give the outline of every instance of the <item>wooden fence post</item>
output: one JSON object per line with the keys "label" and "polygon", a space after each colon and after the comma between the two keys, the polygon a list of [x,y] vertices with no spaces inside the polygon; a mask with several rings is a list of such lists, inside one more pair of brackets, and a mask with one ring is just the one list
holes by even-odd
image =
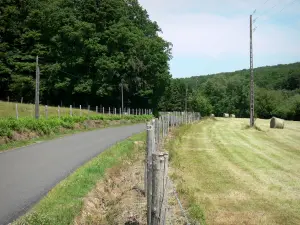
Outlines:
{"label": "wooden fence post", "polygon": [[151,213],[152,193],[152,156],[154,131],[151,122],[150,122],[148,123],[147,124],[147,138],[146,159],[145,168],[146,172],[145,175],[145,191],[147,199],[147,224],[150,225],[151,223]]}
{"label": "wooden fence post", "polygon": [[18,111],[18,107],[17,103],[15,107],[16,113],[16,118],[18,121],[19,117]]}
{"label": "wooden fence post", "polygon": [[49,106],[45,105],[45,118],[48,119],[48,107]]}
{"label": "wooden fence post", "polygon": [[159,147],[160,139],[159,141],[160,133],[159,120],[157,117],[155,120],[155,139],[157,148],[156,146],[157,150]]}
{"label": "wooden fence post", "polygon": [[96,113],[98,113],[98,106],[96,106]]}
{"label": "wooden fence post", "polygon": [[60,106],[58,104],[58,111],[57,109],[58,113],[58,117],[60,118]]}
{"label": "wooden fence post", "polygon": [[151,214],[151,225],[161,225],[161,215],[163,195],[164,189],[163,184],[164,186],[164,162],[165,160],[164,153],[154,153],[152,156],[152,162],[153,170],[152,179],[152,193]]}
{"label": "wooden fence post", "polygon": [[110,115],[110,106],[109,108],[108,112],[109,110],[108,114]]}
{"label": "wooden fence post", "polygon": [[90,109],[90,105],[88,105],[88,110],[87,115],[88,113],[88,118],[89,120]]}
{"label": "wooden fence post", "polygon": [[103,106],[102,111],[104,115],[105,113],[105,108]]}
{"label": "wooden fence post", "polygon": [[167,213],[168,205],[168,163],[169,157],[168,153],[164,153],[163,170],[163,181],[162,188],[161,205],[161,213],[160,211],[161,219],[161,224],[164,225],[166,224]]}
{"label": "wooden fence post", "polygon": [[79,105],[80,109],[80,117],[82,117],[82,109],[81,105]]}
{"label": "wooden fence post", "polygon": [[70,115],[72,118],[72,105],[70,105]]}

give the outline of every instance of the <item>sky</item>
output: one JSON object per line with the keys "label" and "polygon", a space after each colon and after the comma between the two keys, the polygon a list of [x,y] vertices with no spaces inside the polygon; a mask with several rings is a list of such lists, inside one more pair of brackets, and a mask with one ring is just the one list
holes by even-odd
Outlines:
{"label": "sky", "polygon": [[139,0],[140,4],[147,10],[151,20],[156,21],[162,30],[161,36],[166,40],[173,44],[172,51],[173,58],[170,62],[170,69],[173,77],[186,77],[233,71],[248,68],[250,64],[249,54],[250,38],[250,14],[253,14],[254,23],[253,28],[257,27],[253,35],[254,67],[291,63],[300,61],[300,0],[211,0],[207,1],[201,0]]}

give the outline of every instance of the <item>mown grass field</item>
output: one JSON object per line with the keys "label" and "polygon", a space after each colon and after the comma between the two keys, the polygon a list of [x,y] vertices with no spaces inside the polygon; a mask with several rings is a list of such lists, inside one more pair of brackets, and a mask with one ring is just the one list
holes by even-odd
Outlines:
{"label": "mown grass field", "polygon": [[257,120],[256,124],[262,130],[252,129],[247,129],[248,119],[231,119],[217,118],[216,120],[208,119],[195,125],[183,127],[178,131],[179,137],[172,142],[169,147],[172,167],[171,174],[177,185],[177,189],[185,203],[191,216],[204,224],[244,224],[285,225],[300,224],[300,122],[286,122],[284,130],[269,129],[269,120]]}

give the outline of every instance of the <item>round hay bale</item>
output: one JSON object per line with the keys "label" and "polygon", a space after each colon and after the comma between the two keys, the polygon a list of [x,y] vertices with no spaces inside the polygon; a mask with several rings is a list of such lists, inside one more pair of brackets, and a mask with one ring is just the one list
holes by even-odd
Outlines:
{"label": "round hay bale", "polygon": [[223,115],[225,118],[229,118],[229,114],[228,113],[224,113]]}
{"label": "round hay bale", "polygon": [[279,118],[273,117],[272,116],[270,123],[270,128],[280,129],[284,129],[284,120]]}
{"label": "round hay bale", "polygon": [[232,118],[236,118],[235,114],[231,114],[230,117]]}

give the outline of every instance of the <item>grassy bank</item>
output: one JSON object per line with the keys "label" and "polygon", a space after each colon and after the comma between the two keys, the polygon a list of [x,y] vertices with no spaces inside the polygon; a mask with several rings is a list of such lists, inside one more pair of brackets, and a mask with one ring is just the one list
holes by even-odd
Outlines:
{"label": "grassy bank", "polygon": [[54,188],[35,206],[25,215],[13,223],[16,225],[33,225],[37,224],[50,225],[54,224],[61,225],[72,224],[76,216],[79,215],[83,205],[83,198],[94,188],[96,183],[103,178],[106,172],[109,168],[116,167],[125,160],[130,160],[135,157],[135,154],[140,154],[136,151],[140,151],[143,149],[135,148],[135,141],[145,141],[145,133],[141,134],[135,135],[117,144],[95,158],[78,169],[71,175],[63,181],[61,182]]}
{"label": "grassy bank", "polygon": [[101,128],[109,126],[126,124],[144,122],[150,119],[152,117],[149,115],[140,115],[136,116],[130,115],[125,115],[121,117],[117,115],[109,115],[95,114],[97,115],[83,116],[72,116],[74,117],[67,116],[59,118],[55,117],[47,118],[49,119],[41,118],[38,120],[31,118],[25,117],[18,120],[14,118],[0,118],[0,151],[7,149],[11,147],[16,147],[34,139],[47,137],[52,136],[52,137],[58,134],[72,133],[73,131],[77,131],[90,129],[97,128]]}
{"label": "grassy bank", "polygon": [[[0,101],[0,118],[9,117],[16,117],[16,103],[18,106],[18,113],[20,118],[25,117],[29,117],[33,118],[35,114],[35,111],[34,104],[24,104],[12,102],[6,102]],[[48,109],[48,116],[51,117],[58,117],[58,107],[53,107],[49,106]],[[63,116],[68,116],[70,112],[70,109],[65,107],[60,107],[60,115]],[[82,116],[87,116],[88,114],[93,115],[97,114],[93,111],[89,111],[83,108],[82,108],[81,112]],[[42,119],[45,115],[45,107],[44,105],[40,105],[40,116]],[[80,116],[80,110],[76,108],[72,108],[72,114],[75,116]]]}
{"label": "grassy bank", "polygon": [[246,224],[283,225],[300,224],[300,218],[299,214],[300,208],[299,196],[300,190],[300,122],[287,122],[284,130],[270,129],[268,120],[256,120],[259,129],[247,129],[248,120],[240,119],[225,119],[219,118],[215,120],[205,120],[198,124],[184,127],[178,130],[174,140],[168,144],[171,162],[171,176],[175,182],[180,196],[189,212],[190,217],[205,224]]}

